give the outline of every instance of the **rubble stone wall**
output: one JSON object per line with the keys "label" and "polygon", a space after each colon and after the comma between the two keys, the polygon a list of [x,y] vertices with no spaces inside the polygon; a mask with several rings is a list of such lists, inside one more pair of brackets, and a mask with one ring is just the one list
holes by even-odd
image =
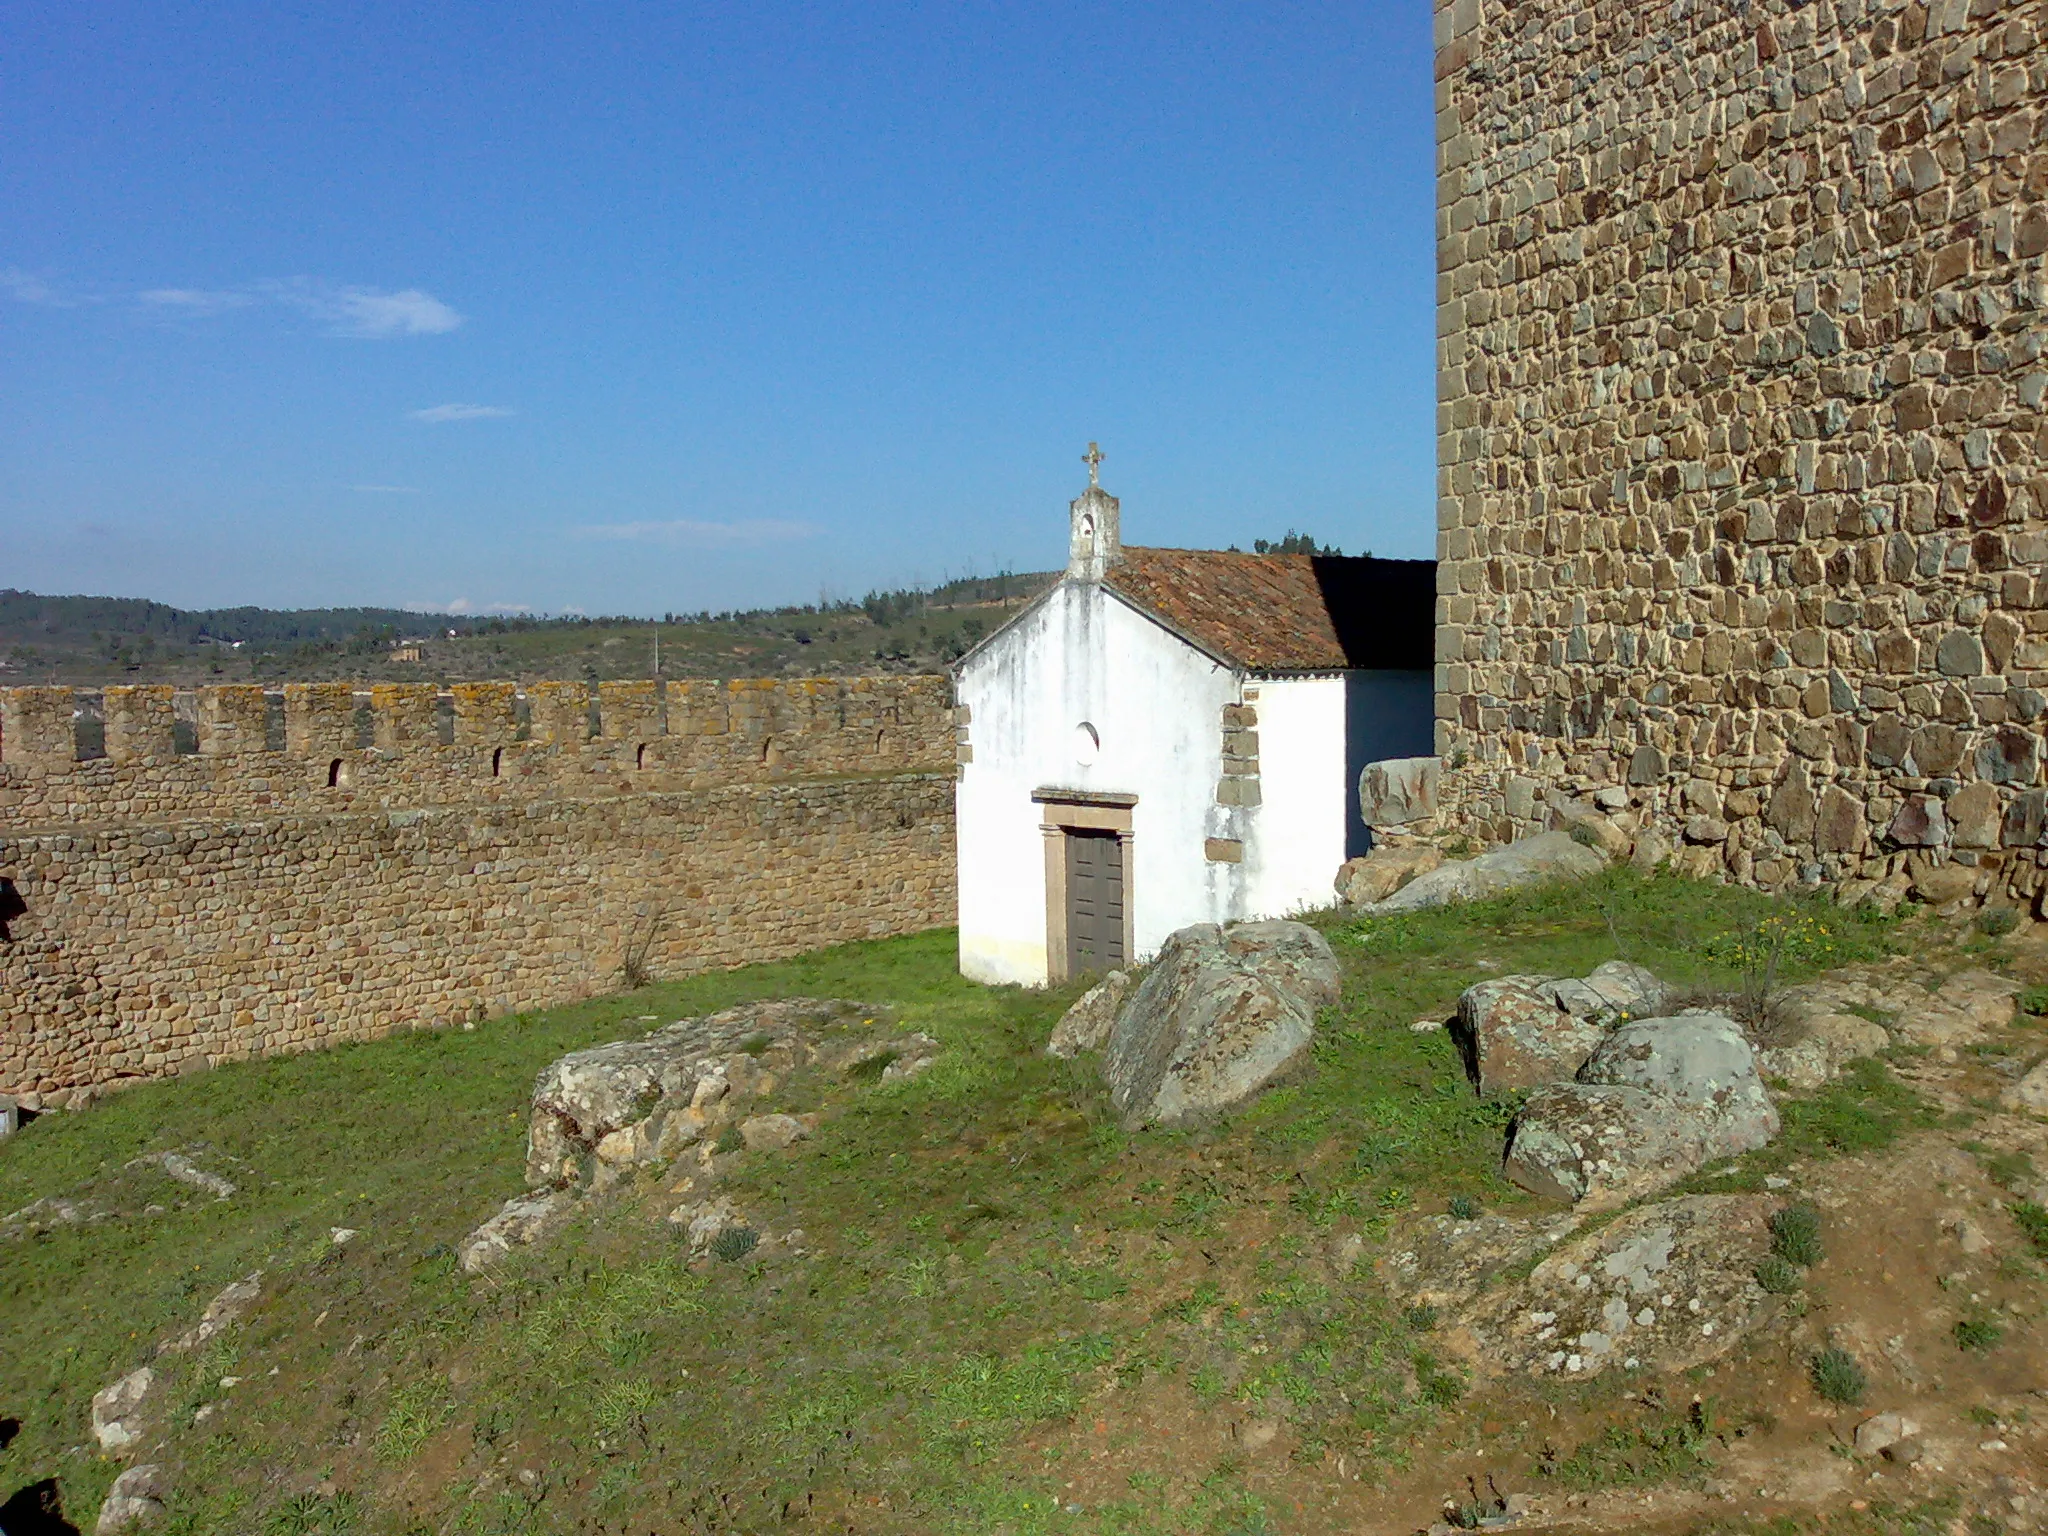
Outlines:
{"label": "rubble stone wall", "polygon": [[1439,576],[1437,706],[1443,824],[1491,842],[1540,828],[1564,799],[1600,797],[1677,845],[1680,867],[1774,887],[1963,867],[1977,897],[2034,896],[2044,879],[2043,723],[2048,653],[2048,11],[2023,0],[1665,0],[1439,0]]}
{"label": "rubble stone wall", "polygon": [[[0,946],[0,1091],[46,1105],[138,1077],[557,1003],[618,988],[629,955],[661,978],[948,924],[954,916],[953,729],[946,681],[919,678],[724,686],[602,688],[600,736],[587,740],[591,695],[577,684],[517,701],[509,685],[478,685],[466,704],[458,689],[452,744],[440,741],[448,710],[432,689],[376,690],[367,732],[347,685],[287,688],[284,745],[274,751],[278,710],[258,689],[202,689],[187,703],[162,690],[107,690],[105,756],[79,762],[70,690],[0,690],[0,870],[27,907]],[[200,722],[197,753],[179,753],[168,731],[182,706]]]}

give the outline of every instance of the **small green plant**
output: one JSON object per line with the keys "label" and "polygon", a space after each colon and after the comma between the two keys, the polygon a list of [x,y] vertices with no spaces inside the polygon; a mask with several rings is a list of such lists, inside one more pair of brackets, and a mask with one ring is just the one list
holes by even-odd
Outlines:
{"label": "small green plant", "polygon": [[905,1267],[902,1279],[905,1292],[914,1299],[926,1299],[939,1294],[944,1288],[944,1277],[941,1260],[927,1254],[911,1261]]}
{"label": "small green plant", "polygon": [[661,932],[663,913],[658,911],[649,914],[641,927],[627,938],[622,947],[622,957],[617,974],[621,987],[627,991],[637,991],[651,984],[654,979],[651,958]]}
{"label": "small green plant", "polygon": [[2017,908],[2009,906],[1987,907],[1976,916],[1973,925],[1980,934],[1992,938],[2003,937],[2013,932],[2018,926],[2020,913]]}
{"label": "small green plant", "polygon": [[1809,1377],[1816,1393],[1827,1402],[1844,1405],[1853,1405],[1861,1401],[1868,1387],[1867,1377],[1853,1356],[1839,1347],[1829,1346],[1813,1356],[1809,1364]]}
{"label": "small green plant", "polygon": [[354,1494],[340,1491],[330,1498],[309,1492],[291,1498],[270,1513],[263,1526],[264,1536],[351,1536],[359,1528],[361,1508]]}
{"label": "small green plant", "polygon": [[2027,987],[2018,994],[2016,1001],[2020,1012],[2032,1017],[2048,1016],[2048,986],[2036,985]]}
{"label": "small green plant", "polygon": [[1536,1474],[1576,1491],[1657,1484],[1706,1472],[1713,1466],[1706,1453],[1716,1433],[1711,1406],[1696,1400],[1681,1412],[1658,1408],[1630,1424],[1614,1424],[1567,1456],[1546,1445],[1536,1464]]}
{"label": "small green plant", "polygon": [[388,1462],[404,1461],[416,1454],[430,1437],[446,1423],[453,1410],[442,1381],[429,1379],[405,1385],[393,1393],[386,1415],[375,1435],[373,1445],[379,1459]]}
{"label": "small green plant", "polygon": [[1957,1321],[1952,1330],[1952,1337],[1959,1348],[1969,1352],[1984,1353],[1996,1347],[2004,1337],[2004,1327],[1986,1314],[1973,1314]]}
{"label": "small green plant", "polygon": [[1997,1429],[2000,1423],[1999,1415],[1995,1411],[1984,1405],[1974,1405],[1967,1410],[1966,1416],[1973,1424],[1986,1429]]}
{"label": "small green plant", "polygon": [[712,1146],[714,1155],[725,1155],[737,1152],[743,1149],[745,1145],[743,1133],[737,1123],[726,1125]]}
{"label": "small green plant", "polygon": [[1824,1253],[1820,1238],[1820,1220],[1818,1212],[1808,1205],[1786,1206],[1773,1214],[1768,1220],[1773,1255],[1788,1264],[1810,1269],[1822,1261]]}
{"label": "small green plant", "polygon": [[1411,1359],[1416,1375],[1417,1391],[1422,1400],[1436,1407],[1447,1407],[1458,1401],[1466,1391],[1466,1384],[1461,1376],[1444,1368],[1430,1352],[1417,1350]]}
{"label": "small green plant", "polygon": [[739,1048],[746,1055],[757,1058],[764,1054],[773,1045],[773,1037],[765,1032],[757,1032],[743,1039]]}
{"label": "small green plant", "polygon": [[710,1244],[710,1251],[714,1257],[727,1262],[737,1261],[755,1250],[759,1242],[759,1234],[751,1227],[736,1225],[727,1227],[720,1231]]}
{"label": "small green plant", "polygon": [[1753,1272],[1759,1286],[1767,1293],[1777,1295],[1791,1294],[1799,1290],[1804,1279],[1798,1267],[1774,1253],[1763,1259]]}
{"label": "small green plant", "polygon": [[1436,1307],[1424,1304],[1408,1307],[1402,1314],[1404,1323],[1412,1330],[1418,1332],[1429,1332],[1437,1327],[1439,1319]]}
{"label": "small green plant", "polygon": [[1467,1195],[1453,1195],[1448,1204],[1448,1212],[1454,1219],[1462,1221],[1474,1220],[1482,1214],[1482,1207],[1477,1200]]}
{"label": "small green plant", "polygon": [[2008,1207],[2009,1214],[2036,1254],[2048,1259],[2048,1209],[2033,1201],[2022,1199],[2010,1203]]}
{"label": "small green plant", "polygon": [[649,1382],[642,1380],[626,1380],[611,1384],[599,1394],[592,1407],[592,1422],[600,1437],[606,1440],[616,1440],[631,1432],[645,1432],[647,1416],[656,1403],[656,1391]]}

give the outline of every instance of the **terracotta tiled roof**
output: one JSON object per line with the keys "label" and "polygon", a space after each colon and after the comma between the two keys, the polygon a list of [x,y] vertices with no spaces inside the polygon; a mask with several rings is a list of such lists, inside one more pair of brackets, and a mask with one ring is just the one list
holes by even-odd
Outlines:
{"label": "terracotta tiled roof", "polygon": [[1245,670],[1259,672],[1323,671],[1356,668],[1422,669],[1433,663],[1435,561],[1268,554],[1124,546],[1108,573],[1105,584],[1203,649]]}

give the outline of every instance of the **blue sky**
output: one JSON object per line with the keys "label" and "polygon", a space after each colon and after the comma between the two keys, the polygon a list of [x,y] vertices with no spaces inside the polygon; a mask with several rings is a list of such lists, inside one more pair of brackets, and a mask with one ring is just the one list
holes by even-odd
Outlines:
{"label": "blue sky", "polygon": [[1078,454],[1099,438],[1131,543],[1221,545],[1302,527],[1355,552],[1432,553],[1433,283],[1429,17],[1423,3],[1265,4],[429,7],[0,3],[0,586],[150,596],[188,606],[382,604],[645,613],[793,601],[1064,559],[1065,503],[1086,480]]}

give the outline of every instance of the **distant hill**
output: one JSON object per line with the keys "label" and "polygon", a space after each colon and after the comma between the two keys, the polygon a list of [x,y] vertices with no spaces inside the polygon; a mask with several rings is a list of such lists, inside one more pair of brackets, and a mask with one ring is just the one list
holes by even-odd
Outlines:
{"label": "distant hill", "polygon": [[653,676],[657,642],[662,676],[683,677],[856,674],[939,670],[1054,580],[1053,573],[1004,574],[951,581],[934,588],[876,591],[859,600],[746,611],[666,615],[660,622],[635,618],[481,618],[382,608],[185,610],[143,599],[45,595],[0,588],[0,684],[51,683],[96,686],[112,683],[337,680],[605,679]]}

